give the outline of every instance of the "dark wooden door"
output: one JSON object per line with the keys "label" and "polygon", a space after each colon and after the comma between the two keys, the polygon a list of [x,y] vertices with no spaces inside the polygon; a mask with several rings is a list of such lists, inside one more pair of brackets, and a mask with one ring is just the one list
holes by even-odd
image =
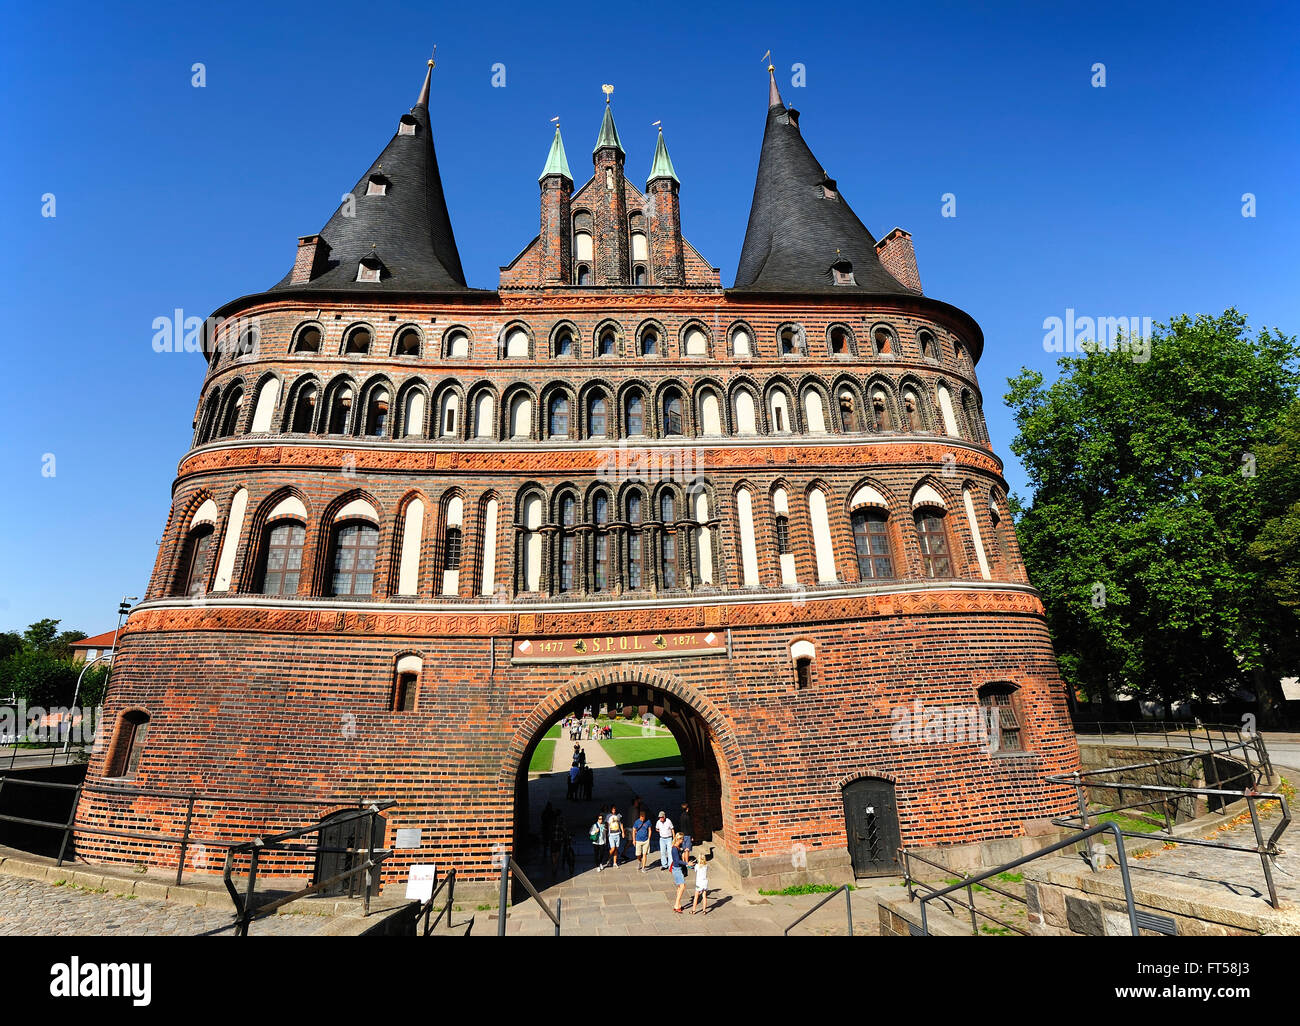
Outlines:
{"label": "dark wooden door", "polygon": [[[356,818],[340,823],[333,821],[341,817],[355,814],[350,810],[332,814],[323,819],[317,836],[320,849],[316,855],[313,882],[322,882],[364,863],[365,859],[367,818]],[[365,888],[365,874],[357,875],[334,883],[317,893],[328,896],[363,895]],[[383,849],[386,832],[386,820],[381,815],[373,818],[374,827],[370,848]],[[379,894],[380,877],[377,870],[371,876],[371,896]]]}
{"label": "dark wooden door", "polygon": [[860,778],[844,786],[843,793],[848,839],[855,875],[860,876],[888,875],[899,871],[897,852],[900,836],[894,786],[892,782],[878,778]]}

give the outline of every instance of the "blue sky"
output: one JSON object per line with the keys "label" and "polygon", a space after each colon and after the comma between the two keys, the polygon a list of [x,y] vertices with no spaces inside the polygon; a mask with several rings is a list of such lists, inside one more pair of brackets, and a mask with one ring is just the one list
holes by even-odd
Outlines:
{"label": "blue sky", "polygon": [[[432,43],[439,44],[432,108],[437,148],[462,260],[471,285],[485,288],[537,230],[537,184],[556,114],[561,117],[572,168],[582,178],[602,110],[601,82],[615,83],[614,108],[633,177],[646,175],[660,118],[681,180],[684,232],[731,284],[743,239],[767,98],[761,54],[772,48],[785,101],[801,109],[804,136],[861,218],[878,237],[897,224],[913,233],[925,292],[969,311],[988,339],[979,371],[991,434],[1013,487],[1023,492],[1023,474],[1008,452],[1013,425],[1001,401],[1006,378],[1025,364],[1052,373],[1055,358],[1042,350],[1045,317],[1169,315],[1237,307],[1259,325],[1300,333],[1298,124],[1300,16],[1292,4],[1228,8],[1191,4],[1046,4],[602,5],[561,16],[553,5],[380,4],[164,5],[78,3],[10,6],[0,47],[3,225],[3,301],[8,314],[0,484],[0,630],[51,616],[90,633],[112,628],[118,597],[144,594],[178,461],[186,449],[203,369],[199,356],[154,353],[152,321],[177,309],[202,317],[230,299],[271,286],[291,265],[297,236],[317,231],[389,138],[397,119],[414,101]],[[1242,193],[1256,195],[1257,217],[1242,217]],[[206,87],[191,87],[193,63],[206,65]],[[944,193],[956,196],[956,218],[940,216]],[[1106,64],[1106,88],[1090,85],[1096,62]],[[56,217],[41,217],[44,194],[54,193]],[[505,88],[491,86],[496,63],[505,66]],[[796,61],[805,67],[805,85],[791,84]]]}

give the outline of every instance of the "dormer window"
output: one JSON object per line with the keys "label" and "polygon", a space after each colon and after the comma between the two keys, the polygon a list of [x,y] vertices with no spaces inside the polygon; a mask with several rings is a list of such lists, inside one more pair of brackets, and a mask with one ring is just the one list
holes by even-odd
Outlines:
{"label": "dormer window", "polygon": [[358,266],[357,282],[379,282],[381,278],[382,265],[378,258],[372,255],[363,259]]}
{"label": "dormer window", "polygon": [[368,180],[366,196],[385,196],[390,181],[381,175],[372,175]]}
{"label": "dormer window", "polygon": [[832,265],[832,271],[835,285],[856,285],[854,274],[851,263],[847,261],[839,261]]}
{"label": "dormer window", "polygon": [[398,136],[414,136],[416,133],[416,121],[414,117],[408,114],[402,116],[399,122]]}
{"label": "dormer window", "polygon": [[828,177],[825,177],[817,186],[820,198],[830,200],[836,200],[838,197],[836,182]]}

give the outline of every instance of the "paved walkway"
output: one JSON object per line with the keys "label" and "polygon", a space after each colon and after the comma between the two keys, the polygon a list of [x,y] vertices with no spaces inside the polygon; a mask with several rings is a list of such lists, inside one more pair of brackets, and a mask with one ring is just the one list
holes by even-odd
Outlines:
{"label": "paved walkway", "polygon": [[[0,936],[42,935],[49,936],[233,936],[233,908],[196,907],[176,902],[158,901],[89,890],[67,884],[58,887],[47,881],[0,875]],[[251,924],[250,935],[308,935],[324,932],[334,917],[309,914],[272,915]]]}

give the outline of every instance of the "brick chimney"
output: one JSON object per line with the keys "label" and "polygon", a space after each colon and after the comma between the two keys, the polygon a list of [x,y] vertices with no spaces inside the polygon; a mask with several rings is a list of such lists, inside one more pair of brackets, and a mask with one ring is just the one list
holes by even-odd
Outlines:
{"label": "brick chimney", "polygon": [[896,227],[876,243],[876,249],[882,264],[900,283],[919,292],[923,292],[920,279],[911,235],[900,227]]}
{"label": "brick chimney", "polygon": [[309,282],[323,270],[329,254],[329,245],[318,235],[299,237],[297,254],[290,281],[291,284],[301,284]]}

